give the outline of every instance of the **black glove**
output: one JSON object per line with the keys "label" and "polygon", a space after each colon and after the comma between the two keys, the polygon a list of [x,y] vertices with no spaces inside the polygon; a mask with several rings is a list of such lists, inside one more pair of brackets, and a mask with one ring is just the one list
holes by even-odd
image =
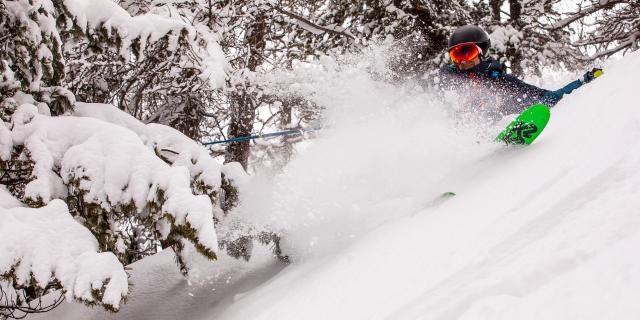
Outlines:
{"label": "black glove", "polygon": [[603,70],[600,68],[593,68],[592,70],[585,73],[583,77],[583,81],[586,83],[588,83],[592,81],[594,79],[602,75],[603,74]]}

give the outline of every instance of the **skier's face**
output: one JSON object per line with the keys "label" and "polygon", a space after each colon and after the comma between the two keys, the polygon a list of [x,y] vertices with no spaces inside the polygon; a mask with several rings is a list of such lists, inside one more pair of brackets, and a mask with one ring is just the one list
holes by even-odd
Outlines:
{"label": "skier's face", "polygon": [[461,62],[457,65],[460,70],[467,70],[472,68],[480,64],[480,60],[477,56],[476,58],[470,61],[459,61]]}

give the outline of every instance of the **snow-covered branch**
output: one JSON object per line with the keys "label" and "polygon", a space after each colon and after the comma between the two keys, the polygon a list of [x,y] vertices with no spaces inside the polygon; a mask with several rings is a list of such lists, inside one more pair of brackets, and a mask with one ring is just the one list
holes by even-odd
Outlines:
{"label": "snow-covered branch", "polygon": [[124,215],[149,214],[157,218],[156,228],[166,239],[172,231],[194,242],[203,254],[214,259],[217,246],[210,199],[205,196],[195,196],[191,193],[189,169],[181,166],[170,167],[145,146],[137,135],[130,130],[95,119],[74,117],[50,117],[39,115],[34,105],[22,105],[14,114],[12,120],[12,136],[15,144],[24,145],[34,165],[33,180],[26,185],[25,200],[32,203],[49,203],[52,199],[73,195],[78,196],[84,203],[94,205],[100,211],[114,211]]}
{"label": "snow-covered branch", "polygon": [[[74,115],[80,117],[94,118],[126,128],[134,132],[143,141],[147,148],[158,154],[166,150],[172,154],[163,158],[173,166],[180,166],[188,168],[194,189],[201,194],[208,195],[214,203],[218,202],[217,198],[221,184],[221,165],[209,155],[207,150],[199,144],[173,128],[166,126],[152,123],[144,124],[125,112],[111,105],[101,104],[78,103]],[[221,217],[220,208],[216,206],[212,209],[217,218]]]}
{"label": "snow-covered branch", "polygon": [[108,38],[112,38],[119,43],[119,52],[123,59],[129,60],[132,48],[138,54],[144,52],[147,44],[155,42],[168,35],[169,42],[168,51],[175,51],[179,44],[180,38],[186,33],[188,37],[195,37],[195,31],[193,27],[175,19],[170,19],[149,13],[133,17],[124,9],[114,2],[109,0],[64,0],[60,3],[68,18],[73,21],[73,25],[66,26],[70,28],[77,28],[84,33],[90,36],[101,33]]}
{"label": "snow-covered branch", "polygon": [[[117,311],[129,292],[127,275],[123,266],[111,252],[98,253],[98,243],[92,234],[71,216],[67,206],[63,201],[57,199],[42,208],[4,208],[0,206],[0,274],[9,286],[18,290],[30,287],[41,295],[48,293],[50,289],[58,289],[64,292],[67,299],[74,299],[92,305],[100,305],[109,310]],[[29,299],[14,291],[9,300],[15,305],[28,305]]]}

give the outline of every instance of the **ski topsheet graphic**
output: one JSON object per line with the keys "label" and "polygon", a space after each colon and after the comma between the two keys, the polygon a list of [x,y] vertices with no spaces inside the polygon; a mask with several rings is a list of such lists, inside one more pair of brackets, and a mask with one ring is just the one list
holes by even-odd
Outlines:
{"label": "ski topsheet graphic", "polygon": [[543,104],[537,104],[530,107],[521,114],[502,131],[495,139],[496,142],[503,142],[509,145],[513,144],[520,145],[529,145],[538,137],[549,121],[550,115],[549,107]]}

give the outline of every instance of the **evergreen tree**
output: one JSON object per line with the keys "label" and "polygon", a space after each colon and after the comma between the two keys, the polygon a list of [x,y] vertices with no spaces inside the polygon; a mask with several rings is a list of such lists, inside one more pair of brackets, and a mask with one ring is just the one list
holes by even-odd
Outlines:
{"label": "evergreen tree", "polygon": [[35,96],[39,101],[46,102],[51,108],[50,112],[56,116],[72,109],[75,99],[69,91],[62,87],[65,77],[65,62],[63,57],[62,40],[59,32],[55,27],[59,12],[49,0],[36,0],[32,1],[18,0],[16,1],[1,1],[0,6],[0,29],[2,50],[0,50],[0,68],[2,80],[0,84],[0,104],[2,108],[3,120],[7,120],[18,104],[12,97],[19,91]]}
{"label": "evergreen tree", "polygon": [[[29,211],[1,209],[1,245],[18,246],[25,240],[4,228],[13,214],[46,218],[45,212],[55,212],[64,223],[61,228],[75,228],[83,236],[82,250],[72,250],[71,256],[48,258],[49,250],[13,251],[8,263],[0,265],[1,298],[11,305],[9,313],[34,311],[31,303],[48,293],[59,289],[69,298],[115,311],[127,292],[128,281],[123,266],[163,248],[174,247],[182,271],[187,272],[188,264],[182,250],[188,246],[210,259],[215,259],[218,248],[213,215],[220,216],[221,168],[199,144],[167,127],[142,124],[110,105],[87,105],[75,101],[76,96],[63,86],[69,86],[80,98],[92,101],[110,101],[141,117],[171,124],[194,136],[198,134],[198,118],[193,110],[203,109],[197,89],[210,86],[214,60],[204,68],[200,62],[213,48],[199,36],[196,30],[185,23],[152,14],[134,17],[110,0],[92,1],[89,9],[86,1],[17,0],[0,2],[1,51],[0,56],[0,181],[15,198],[34,209]],[[59,259],[76,270],[97,265],[111,268],[103,273],[95,272],[88,276],[90,288],[85,291],[79,284],[74,287],[75,275],[40,275],[35,271],[55,269],[51,266],[30,264],[32,259],[57,264]],[[33,243],[56,243],[57,236],[45,228],[35,234],[50,237]]]}
{"label": "evergreen tree", "polygon": [[[177,12],[165,12],[155,7],[147,14],[150,9],[143,1],[132,1],[124,3],[130,11],[140,13],[131,20],[147,21],[166,26],[163,31],[147,30],[132,36],[121,34],[122,26],[102,26],[84,31],[78,36],[77,32],[65,34],[77,44],[66,55],[69,66],[69,71],[67,84],[80,100],[88,102],[110,103],[147,123],[158,123],[172,126],[194,139],[200,139],[202,135],[201,129],[202,115],[209,104],[208,97],[216,84],[211,78],[211,73],[205,60],[215,59],[217,45],[208,41],[203,35],[190,25],[181,21],[189,21],[187,16],[169,17]],[[178,6],[178,14],[184,14],[183,6]],[[123,47],[130,40],[130,49]],[[128,41],[121,42],[122,37],[129,37]],[[223,70],[215,70],[217,74]]]}

